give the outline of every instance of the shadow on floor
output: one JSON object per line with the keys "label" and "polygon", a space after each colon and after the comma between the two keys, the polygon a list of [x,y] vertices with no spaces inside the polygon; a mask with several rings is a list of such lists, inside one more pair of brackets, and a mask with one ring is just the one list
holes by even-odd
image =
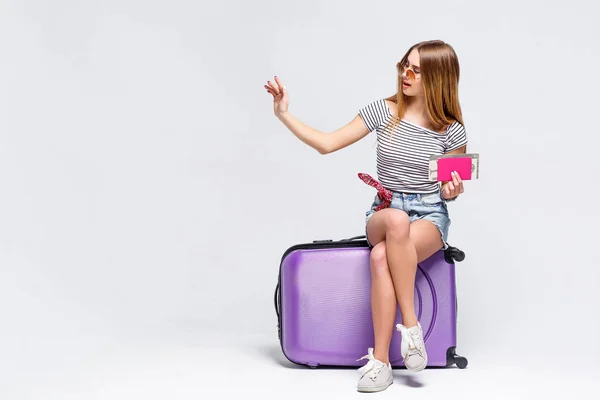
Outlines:
{"label": "shadow on floor", "polygon": [[[295,364],[287,359],[279,346],[273,345],[259,345],[253,348],[263,359],[285,368],[303,370],[346,370],[350,371],[358,369],[355,367],[341,367],[337,366],[333,367],[327,366],[320,366],[316,368],[311,368],[307,366]],[[396,382],[412,388],[419,388],[424,387],[424,384],[412,373],[403,368],[394,368],[394,379]]]}

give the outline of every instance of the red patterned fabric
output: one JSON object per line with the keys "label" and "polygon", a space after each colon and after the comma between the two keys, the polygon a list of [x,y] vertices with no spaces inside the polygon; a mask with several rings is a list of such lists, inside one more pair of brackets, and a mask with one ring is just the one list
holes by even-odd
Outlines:
{"label": "red patterned fabric", "polygon": [[364,173],[359,173],[358,176],[360,179],[368,185],[373,187],[377,189],[379,198],[382,203],[374,208],[375,211],[378,211],[387,207],[391,204],[392,198],[393,195],[391,191],[385,188],[377,181],[368,174]]}

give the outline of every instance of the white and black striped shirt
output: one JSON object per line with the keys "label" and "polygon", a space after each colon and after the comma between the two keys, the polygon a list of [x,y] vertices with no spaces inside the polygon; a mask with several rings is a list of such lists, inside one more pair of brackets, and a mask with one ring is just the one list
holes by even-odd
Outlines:
{"label": "white and black striped shirt", "polygon": [[393,115],[384,98],[371,103],[358,111],[368,129],[377,133],[377,173],[379,182],[389,190],[408,193],[431,193],[439,190],[439,183],[435,181],[430,181],[428,175],[430,156],[442,154],[456,149],[468,143],[465,130],[462,124],[455,122],[449,126],[445,133],[436,132],[404,120],[396,124],[393,132],[385,126],[392,121]]}

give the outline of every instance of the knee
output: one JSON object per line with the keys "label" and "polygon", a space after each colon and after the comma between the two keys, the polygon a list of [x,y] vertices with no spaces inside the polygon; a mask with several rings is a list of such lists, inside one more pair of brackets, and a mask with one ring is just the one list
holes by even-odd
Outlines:
{"label": "knee", "polygon": [[379,275],[387,272],[388,268],[385,241],[382,241],[372,248],[370,255],[370,266],[372,274]]}
{"label": "knee", "polygon": [[403,240],[408,238],[410,233],[410,219],[407,213],[399,210],[391,210],[394,212],[390,212],[387,217],[386,232],[386,237],[395,240]]}

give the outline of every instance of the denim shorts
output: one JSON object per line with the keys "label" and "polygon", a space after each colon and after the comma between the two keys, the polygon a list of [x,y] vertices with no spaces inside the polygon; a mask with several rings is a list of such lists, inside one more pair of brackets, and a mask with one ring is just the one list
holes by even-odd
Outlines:
{"label": "denim shorts", "polygon": [[[425,219],[430,221],[438,228],[444,245],[444,249],[448,247],[447,241],[450,224],[451,223],[448,212],[447,201],[441,197],[441,193],[439,191],[432,193],[411,193],[393,192],[392,202],[388,207],[404,211],[408,214],[411,223],[420,219]],[[366,231],[366,223],[375,212],[375,208],[383,203],[376,194],[371,207],[366,213],[365,228]],[[374,247],[372,246],[369,241],[369,246]]]}

